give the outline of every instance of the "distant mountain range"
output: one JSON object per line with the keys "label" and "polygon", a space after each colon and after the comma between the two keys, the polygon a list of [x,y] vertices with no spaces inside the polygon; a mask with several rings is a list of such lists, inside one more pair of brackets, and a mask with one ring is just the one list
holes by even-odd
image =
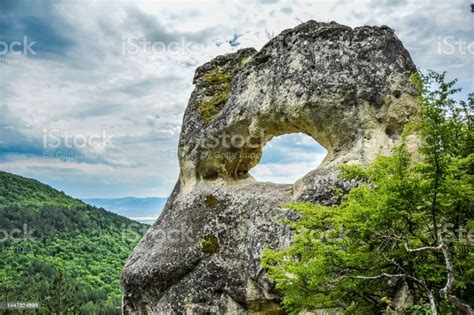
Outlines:
{"label": "distant mountain range", "polygon": [[143,223],[153,223],[162,211],[167,199],[166,197],[148,197],[144,198],[130,197],[126,197],[122,198],[112,198],[114,199],[103,198],[81,199],[87,203],[97,207],[101,207],[118,214]]}

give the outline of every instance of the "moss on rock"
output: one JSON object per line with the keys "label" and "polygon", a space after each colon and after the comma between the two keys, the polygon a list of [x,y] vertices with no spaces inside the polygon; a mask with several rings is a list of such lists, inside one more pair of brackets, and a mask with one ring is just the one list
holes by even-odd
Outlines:
{"label": "moss on rock", "polygon": [[207,235],[200,241],[201,249],[202,247],[202,252],[208,254],[213,254],[218,252],[220,247],[219,246],[219,242],[217,237],[213,235]]}
{"label": "moss on rock", "polygon": [[206,196],[205,202],[206,206],[210,207],[214,207],[216,206],[218,201],[216,197],[213,195],[210,195]]}
{"label": "moss on rock", "polygon": [[219,114],[230,95],[230,85],[232,77],[230,72],[218,67],[204,74],[204,80],[208,85],[206,88],[205,94],[208,95],[205,99],[198,102],[196,106],[197,106],[201,113],[201,116],[204,122],[208,124]]}

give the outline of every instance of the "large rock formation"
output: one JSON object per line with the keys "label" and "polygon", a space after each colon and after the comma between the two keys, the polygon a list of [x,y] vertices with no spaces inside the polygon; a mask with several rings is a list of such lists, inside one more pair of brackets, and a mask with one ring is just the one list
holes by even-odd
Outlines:
{"label": "large rock formation", "polygon": [[[180,178],[161,215],[144,237],[129,259],[122,276],[124,313],[140,314],[281,314],[278,305],[280,298],[260,266],[261,252],[266,247],[279,248],[290,242],[290,234],[279,219],[294,215],[283,207],[286,202],[301,200],[329,204],[337,202],[335,188],[348,191],[354,184],[337,179],[336,167],[345,162],[366,164],[379,154],[389,153],[406,123],[417,114],[417,92],[408,79],[415,67],[408,53],[390,28],[362,26],[354,29],[335,23],[320,23],[311,20],[292,29],[286,30],[266,44],[260,51],[246,49],[216,58],[198,68],[194,78],[195,89],[191,96],[185,113],[179,146]],[[256,182],[247,172],[259,162],[263,145],[273,137],[294,132],[306,133],[327,149],[328,155],[320,167],[310,172],[294,185],[286,185]]]}

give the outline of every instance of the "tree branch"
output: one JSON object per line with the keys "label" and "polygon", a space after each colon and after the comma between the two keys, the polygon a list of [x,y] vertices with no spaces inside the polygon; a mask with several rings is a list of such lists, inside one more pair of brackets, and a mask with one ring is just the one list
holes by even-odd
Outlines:
{"label": "tree branch", "polygon": [[404,278],[408,278],[412,280],[420,285],[426,290],[430,304],[432,315],[437,315],[436,301],[435,300],[433,293],[429,289],[424,282],[415,277],[405,274],[393,274],[384,273],[374,276],[353,276],[353,278],[370,280],[374,280],[379,279],[385,277],[393,278],[394,277]]}
{"label": "tree branch", "polygon": [[393,278],[396,277],[404,277],[402,278],[408,277],[408,275],[402,274],[393,274],[383,273],[376,276],[353,276],[353,278],[359,279],[372,280],[379,279],[385,277]]}
{"label": "tree branch", "polygon": [[[412,249],[409,248],[406,239],[404,242],[405,249],[410,253],[417,252],[425,251],[426,250],[438,252],[441,251],[445,259],[446,270],[447,276],[447,280],[445,286],[439,291],[441,296],[449,299],[450,290],[451,291],[455,280],[453,268],[450,256],[449,249],[447,246],[443,237],[439,235],[440,243],[438,246],[428,246]],[[434,303],[434,298],[430,290],[429,290],[425,287],[429,293],[430,304],[432,305],[432,313],[433,311],[433,307],[432,300]]]}
{"label": "tree branch", "polygon": [[454,275],[452,263],[450,257],[450,255],[449,250],[444,242],[444,239],[442,239],[442,252],[444,256],[445,260],[446,267],[447,273],[447,281],[445,287],[440,290],[440,294],[444,297],[447,298],[447,297],[451,290],[454,282]]}
{"label": "tree branch", "polygon": [[418,248],[410,249],[408,246],[408,245],[407,241],[404,241],[404,246],[408,253],[419,252],[427,250],[436,251],[441,251],[443,246],[442,244],[441,244],[437,246],[427,246]]}

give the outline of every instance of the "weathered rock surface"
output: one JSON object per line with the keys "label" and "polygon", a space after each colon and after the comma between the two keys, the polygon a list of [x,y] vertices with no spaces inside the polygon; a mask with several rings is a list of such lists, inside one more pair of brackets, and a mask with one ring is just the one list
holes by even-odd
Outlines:
{"label": "weathered rock surface", "polygon": [[[289,243],[291,235],[279,219],[295,215],[283,207],[285,203],[296,200],[331,204],[338,201],[335,189],[346,191],[356,184],[338,179],[336,167],[344,162],[366,164],[379,154],[389,154],[403,127],[418,113],[416,89],[409,83],[408,76],[416,70],[408,53],[389,27],[365,27],[352,28],[334,23],[320,23],[310,21],[285,31],[267,43],[259,52],[252,49],[244,49],[232,54],[217,57],[197,69],[194,79],[195,87],[185,112],[179,146],[180,178],[161,215],[131,255],[122,275],[124,312],[136,314],[281,314],[278,305],[280,298],[260,266],[261,253],[265,247],[280,248]],[[256,182],[247,172],[259,162],[262,148],[272,137],[300,131],[312,137],[329,151],[320,168],[310,172],[294,185],[286,185]]]}

